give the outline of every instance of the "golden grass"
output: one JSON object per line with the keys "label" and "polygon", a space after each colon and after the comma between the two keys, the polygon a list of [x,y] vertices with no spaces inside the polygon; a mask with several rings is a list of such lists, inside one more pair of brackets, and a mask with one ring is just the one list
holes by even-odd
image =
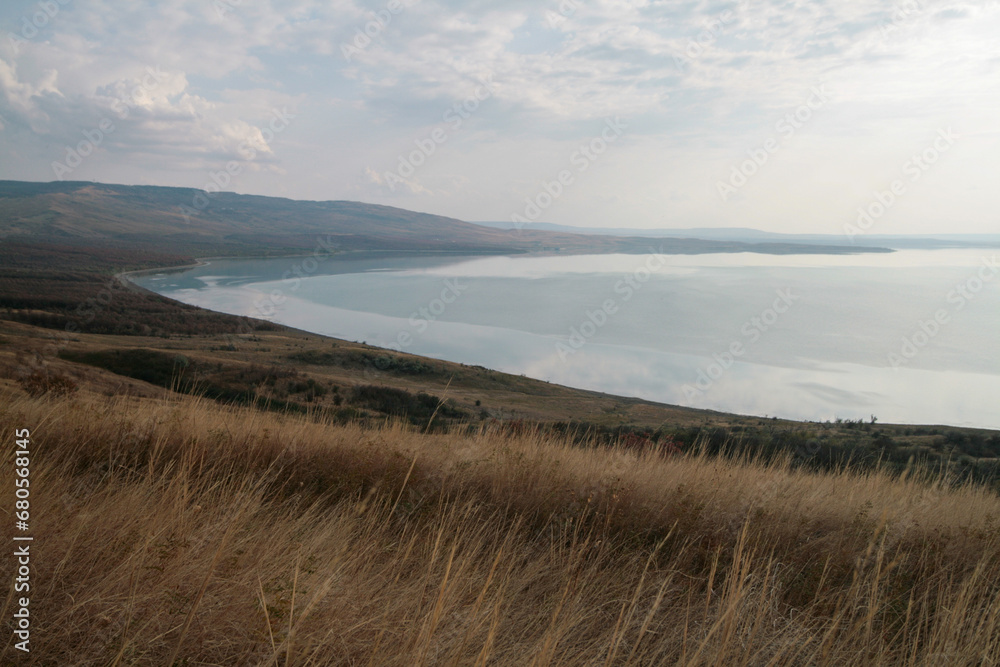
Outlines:
{"label": "golden grass", "polygon": [[[581,448],[537,434],[422,435],[395,424],[379,429],[328,425],[251,410],[230,410],[195,399],[152,400],[90,396],[35,399],[7,391],[0,414],[3,433],[32,429],[33,651],[25,661],[8,642],[1,658],[21,664],[98,665],[771,665],[804,664],[995,665],[1000,654],[1000,498],[984,489],[874,473],[813,475],[778,465]],[[11,475],[3,475],[3,498],[13,498]],[[12,594],[1,612],[9,620]]]}

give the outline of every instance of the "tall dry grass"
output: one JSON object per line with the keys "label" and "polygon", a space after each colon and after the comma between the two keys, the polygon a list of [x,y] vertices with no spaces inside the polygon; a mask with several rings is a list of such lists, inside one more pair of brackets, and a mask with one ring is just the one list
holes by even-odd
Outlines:
{"label": "tall dry grass", "polygon": [[[105,665],[788,665],[995,665],[1000,655],[1000,498],[982,489],[877,473],[813,475],[778,465],[578,447],[535,434],[422,435],[392,424],[380,429],[328,425],[251,410],[229,410],[197,400],[157,401],[89,396],[35,399],[8,393],[0,410],[3,434],[27,427],[33,433],[33,653],[23,657],[7,642],[1,659],[12,664]],[[13,498],[11,475],[3,474],[3,498]],[[10,619],[12,599],[8,594],[1,618]]]}

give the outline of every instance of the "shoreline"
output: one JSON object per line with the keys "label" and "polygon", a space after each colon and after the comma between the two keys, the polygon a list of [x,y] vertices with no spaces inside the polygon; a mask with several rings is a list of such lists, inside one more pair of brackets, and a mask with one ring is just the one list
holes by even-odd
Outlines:
{"label": "shoreline", "polygon": [[[172,273],[205,266],[216,260],[249,261],[287,259],[315,256],[315,251],[285,255],[240,255],[196,257],[194,263],[164,267],[157,267],[125,271],[114,274],[115,278],[126,281],[130,284],[141,289],[146,289],[130,280],[131,276],[135,276],[159,273]],[[355,256],[371,255],[376,256],[387,255],[403,257],[433,256],[437,255],[448,256],[506,256],[510,255],[525,256],[547,256],[551,253],[510,252],[506,251],[499,252],[479,251],[450,251],[444,250],[424,251],[370,250],[347,250],[331,253],[330,257]]]}
{"label": "shoreline", "polygon": [[[311,253],[293,255],[244,257],[198,257],[196,263],[160,268],[144,269],[119,273],[121,278],[137,289],[181,303],[186,303],[132,282],[131,277],[151,274],[183,271],[208,265],[214,260],[272,260],[311,256]],[[771,413],[757,414],[714,408],[682,405],[666,402],[645,396],[631,396],[598,389],[567,384],[562,386],[578,391],[595,392],[624,399],[633,398],[672,408],[711,412],[741,418],[767,419],[772,417]],[[357,251],[336,253],[342,260],[372,257],[405,257],[464,256],[465,252],[441,252]],[[979,429],[993,432],[1000,431],[1000,426],[951,423],[946,421],[930,422],[904,420],[882,422],[889,425]],[[360,342],[338,337],[274,320],[263,320],[293,330],[333,341]],[[808,424],[825,424],[824,417],[776,417],[781,420]],[[408,352],[406,354],[422,359],[455,363],[463,362]],[[518,256],[551,256],[551,253],[525,253]],[[517,371],[490,369],[498,373],[517,375]],[[391,348],[369,345],[375,349],[391,351]],[[482,256],[491,256],[497,253],[478,253]],[[550,382],[542,378],[533,377],[537,381]],[[236,314],[223,311],[213,311],[230,315]],[[833,421],[835,417],[829,417],[827,421]],[[840,415],[846,422],[851,420]]]}
{"label": "shoreline", "polygon": [[[650,247],[642,252],[606,252],[553,250],[519,251],[515,249],[484,250],[342,250],[331,254],[331,256],[387,256],[408,257],[431,256],[499,256],[543,257],[593,255],[632,255],[659,254],[674,256],[754,254],[780,257],[792,255],[814,256],[819,255],[835,256],[897,253],[899,249],[872,246],[866,247],[830,246],[830,251],[818,251],[819,246],[793,243],[777,244],[763,243],[744,243],[749,247],[736,250],[680,251],[667,252]],[[157,267],[120,272],[114,277],[128,280],[130,276],[161,272],[174,272],[204,266],[214,260],[263,260],[308,257],[316,255],[315,251],[287,254],[265,255],[261,254],[196,257],[195,263],[165,267]],[[800,245],[811,250],[803,252],[782,252],[754,250],[755,245],[782,245],[788,247]],[[671,237],[650,237],[649,241],[677,240]]]}

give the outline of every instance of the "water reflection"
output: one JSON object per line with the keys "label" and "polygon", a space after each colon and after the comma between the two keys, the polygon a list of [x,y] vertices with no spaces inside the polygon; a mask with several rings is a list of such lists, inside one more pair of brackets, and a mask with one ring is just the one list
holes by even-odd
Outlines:
{"label": "water reflection", "polygon": [[[563,257],[360,256],[321,262],[305,279],[290,273],[296,259],[220,260],[188,271],[144,276],[136,282],[172,298],[220,311],[268,318],[302,329],[439,358],[480,365],[583,388],[729,412],[807,419],[858,418],[917,423],[945,423],[1000,428],[995,396],[1000,395],[1000,279],[983,281],[961,308],[948,297],[991,259],[983,251],[943,250],[843,256],[777,256],[748,254],[665,256],[648,272],[650,257],[622,255]],[[949,320],[894,369],[891,358],[909,340],[919,340],[920,327],[944,309]],[[781,314],[770,312],[781,290],[795,297]]]}

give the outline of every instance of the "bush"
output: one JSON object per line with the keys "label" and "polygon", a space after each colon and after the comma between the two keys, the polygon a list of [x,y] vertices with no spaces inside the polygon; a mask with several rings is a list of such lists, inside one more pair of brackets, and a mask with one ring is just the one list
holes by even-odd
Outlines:
{"label": "bush", "polygon": [[77,390],[77,384],[70,378],[64,375],[39,369],[37,369],[18,379],[19,386],[31,396],[36,397],[49,393],[56,395],[70,394]]}
{"label": "bush", "polygon": [[59,352],[59,357],[66,360],[98,367],[120,375],[147,382],[158,386],[170,388],[180,377],[189,366],[189,362],[185,356],[139,348],[141,349],[116,349],[88,352],[77,352],[65,350]]}
{"label": "bush", "polygon": [[438,397],[421,392],[415,395],[401,389],[368,385],[358,385],[351,390],[350,402],[358,406],[393,416],[403,417],[415,424],[427,423],[436,410],[438,417],[449,418],[461,418],[465,416],[464,412],[456,408],[451,400],[443,401]]}

